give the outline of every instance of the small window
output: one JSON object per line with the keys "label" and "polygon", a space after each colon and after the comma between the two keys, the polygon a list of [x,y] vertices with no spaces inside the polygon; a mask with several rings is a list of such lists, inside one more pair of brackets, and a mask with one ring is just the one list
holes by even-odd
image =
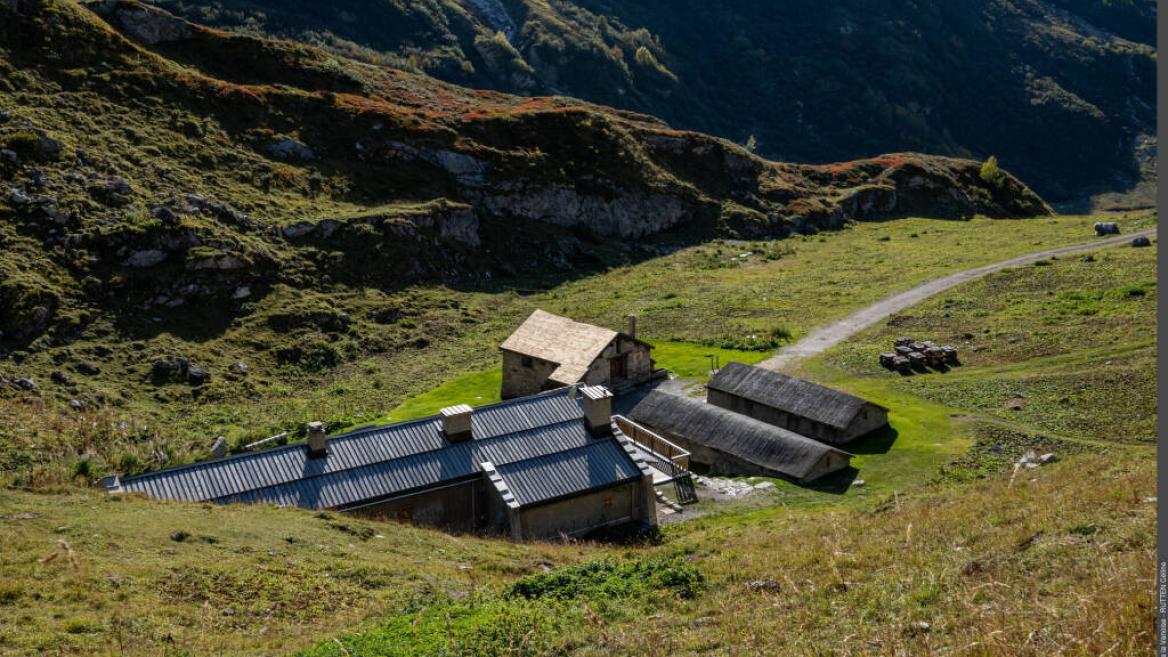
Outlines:
{"label": "small window", "polygon": [[521,356],[521,362],[522,366],[528,368],[533,368],[533,359],[529,356]]}

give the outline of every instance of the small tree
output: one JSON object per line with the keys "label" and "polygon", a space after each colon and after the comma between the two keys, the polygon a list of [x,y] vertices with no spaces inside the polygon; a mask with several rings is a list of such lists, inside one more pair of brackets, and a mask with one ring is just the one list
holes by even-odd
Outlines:
{"label": "small tree", "polygon": [[758,141],[754,135],[750,135],[744,144],[744,148],[748,151],[752,153],[756,152],[758,145]]}
{"label": "small tree", "polygon": [[996,185],[1000,183],[1004,176],[998,164],[996,156],[990,155],[982,165],[980,171],[980,176],[982,180],[991,185]]}

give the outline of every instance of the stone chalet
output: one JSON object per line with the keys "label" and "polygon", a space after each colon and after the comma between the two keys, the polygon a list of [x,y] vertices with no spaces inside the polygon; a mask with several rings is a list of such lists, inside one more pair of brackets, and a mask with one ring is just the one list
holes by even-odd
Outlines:
{"label": "stone chalet", "polygon": [[601,385],[617,390],[649,381],[654,376],[654,363],[650,355],[651,345],[636,339],[636,319],[630,315],[627,329],[624,333],[575,321],[536,309],[501,346],[503,354],[501,397],[506,400],[574,384]]}
{"label": "stone chalet", "polygon": [[438,415],[400,423],[365,428],[327,438],[321,423],[310,423],[308,441],[108,481],[110,493],[137,493],[160,499],[197,502],[270,504],[309,509],[330,509],[380,519],[392,519],[454,531],[499,534],[522,540],[581,535],[618,525],[656,526],[653,474],[633,444],[613,421],[610,392],[605,387],[573,387],[474,408],[465,405],[446,408]]}

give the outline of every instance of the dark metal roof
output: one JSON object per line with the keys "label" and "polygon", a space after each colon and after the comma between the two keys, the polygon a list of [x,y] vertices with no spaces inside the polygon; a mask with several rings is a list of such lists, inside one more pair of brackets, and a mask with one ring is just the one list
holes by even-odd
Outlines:
{"label": "dark metal roof", "polygon": [[796,479],[803,479],[826,454],[833,452],[851,457],[848,453],[798,434],[692,398],[652,391],[628,415],[636,422],[709,448],[733,455],[746,461]]}
{"label": "dark metal roof", "polygon": [[520,507],[536,504],[582,492],[615,485],[624,482],[641,478],[644,474],[615,439],[608,438],[600,440],[594,440],[580,447],[508,464],[494,464]]}
{"label": "dark metal roof", "polygon": [[846,429],[865,405],[871,402],[849,394],[781,373],[732,361],[714,375],[707,384],[708,388],[737,396],[839,429]]}
{"label": "dark metal roof", "polygon": [[364,428],[328,439],[326,456],[311,459],[303,443],[124,478],[116,491],[144,493],[155,498],[190,501],[237,502],[264,502],[309,508],[333,508],[350,506],[480,474],[480,463],[508,464],[574,449],[598,442],[585,430],[581,402],[560,390],[476,408],[472,417],[473,439],[451,444],[443,434],[441,420],[436,416],[396,424]]}

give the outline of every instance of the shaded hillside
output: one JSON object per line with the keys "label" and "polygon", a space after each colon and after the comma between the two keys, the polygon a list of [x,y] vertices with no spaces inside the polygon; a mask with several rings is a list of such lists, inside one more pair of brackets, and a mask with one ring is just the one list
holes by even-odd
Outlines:
{"label": "shaded hillside", "polygon": [[1130,0],[1102,3],[1093,0],[940,2],[904,0],[714,4],[692,0],[664,4],[629,0],[577,0],[546,3],[529,0],[472,0],[375,3],[364,0],[346,0],[328,5],[264,0],[163,0],[162,5],[209,23],[255,33],[270,33],[328,46],[334,50],[421,71],[452,82],[527,94],[563,94],[661,116],[672,124],[756,145],[759,153],[774,159],[823,162],[856,158],[896,149],[983,158],[993,153],[1046,197],[1064,202],[1105,191],[1124,191],[1154,177],[1155,5],[1151,0]]}
{"label": "shaded hillside", "polygon": [[638,237],[676,229],[696,234],[779,235],[842,226],[847,220],[904,216],[1030,216],[1050,211],[1041,200],[1010,175],[982,177],[978,163],[904,154],[822,167],[772,164],[718,139],[673,130],[654,119],[561,99],[532,99],[466,90],[400,71],[338,59],[314,48],[235,35],[191,25],[154,9],[124,1],[93,5],[102,17],[65,1],[9,0],[0,30],[3,106],[0,129],[5,279],[0,293],[11,309],[0,326],[5,338],[25,345],[51,327],[67,332],[87,323],[87,313],[65,311],[98,299],[131,306],[174,308],[197,298],[239,304],[279,283],[305,289],[326,282],[391,290],[424,280],[475,286],[489,284],[492,269],[541,271],[588,266],[579,235]]}

